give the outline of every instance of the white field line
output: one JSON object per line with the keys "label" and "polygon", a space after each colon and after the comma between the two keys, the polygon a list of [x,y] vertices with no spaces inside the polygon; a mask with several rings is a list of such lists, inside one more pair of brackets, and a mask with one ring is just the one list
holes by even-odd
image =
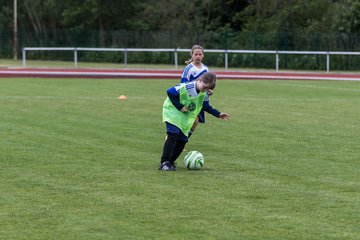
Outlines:
{"label": "white field line", "polygon": [[[21,76],[35,75],[40,76],[52,75],[57,76],[89,76],[96,77],[94,76],[113,77],[154,77],[152,78],[161,77],[171,77],[180,78],[179,73],[153,73],[133,72],[135,73],[127,72],[93,72],[95,71],[84,72],[70,71],[72,72],[58,71],[20,71],[6,70],[2,70],[0,73],[5,74]],[[360,81],[360,77],[332,76],[300,76],[302,75],[294,76],[288,76],[265,74],[254,75],[242,74],[217,74],[218,78],[229,79],[267,79],[290,80],[330,80],[353,81]]]}
{"label": "white field line", "polygon": [[322,77],[316,76],[300,76],[302,75],[296,76],[291,76],[271,75],[226,75],[218,74],[217,76],[218,78],[231,79],[268,79],[277,80],[275,79],[282,80],[332,80],[351,81],[360,81],[360,76],[359,78],[343,77],[332,77],[326,76]]}
{"label": "white field line", "polygon": [[171,76],[175,77],[179,77],[179,74],[173,73],[175,74],[167,73],[137,73],[115,72],[90,72],[92,71],[86,72],[79,72],[73,71],[69,72],[61,71],[38,71],[40,72],[34,71],[18,71],[4,70],[6,71],[1,71],[0,73],[4,74],[21,75],[27,76],[30,75],[50,75],[71,76],[122,76],[129,76],[150,77],[155,76],[167,77]]}
{"label": "white field line", "polygon": [[49,100],[54,99],[73,99],[86,100],[90,100],[95,99],[93,100],[104,99],[108,100],[111,99],[118,99],[115,97],[74,97],[56,96],[0,96],[0,99],[51,99]]}
{"label": "white field line", "polygon": [[[25,99],[23,100],[33,99],[38,100],[36,99],[42,100],[40,99],[53,100],[69,100],[67,99],[72,100],[116,100],[119,98],[117,97],[85,97],[57,96],[0,96],[0,100],[15,100],[19,99],[20,100]],[[159,96],[150,97],[138,96],[128,96],[128,100],[131,99],[137,100],[141,99],[140,100],[152,98],[157,99],[164,99],[165,101],[165,97]]]}

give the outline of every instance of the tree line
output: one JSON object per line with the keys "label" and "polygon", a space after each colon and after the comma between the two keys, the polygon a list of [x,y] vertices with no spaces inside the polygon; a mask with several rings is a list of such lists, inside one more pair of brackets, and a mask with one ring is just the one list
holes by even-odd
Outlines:
{"label": "tree line", "polygon": [[[173,47],[190,48],[193,43],[203,44],[205,48],[233,49],[293,50],[346,51],[360,51],[360,1],[348,0],[197,0],[190,1],[184,0],[78,0],[18,0],[17,16],[20,46],[73,46],[96,47]],[[13,0],[0,0],[0,44],[2,48],[0,55],[6,53],[6,48],[11,46],[12,42],[13,12]]]}
{"label": "tree line", "polygon": [[[34,32],[46,32],[52,29],[102,30],[125,30],[152,31],[175,30],[180,32],[184,29],[194,32],[199,31],[253,31],[257,32],[268,31],[276,32],[295,31],[331,33],[335,32],[348,33],[360,33],[360,1],[346,0],[311,0],[307,1],[299,0],[196,0],[192,1],[182,0],[122,0],[118,1],[108,0],[23,0],[18,2],[18,19],[19,27]],[[0,0],[0,25],[2,29],[12,27],[13,15],[13,1],[5,0]]]}

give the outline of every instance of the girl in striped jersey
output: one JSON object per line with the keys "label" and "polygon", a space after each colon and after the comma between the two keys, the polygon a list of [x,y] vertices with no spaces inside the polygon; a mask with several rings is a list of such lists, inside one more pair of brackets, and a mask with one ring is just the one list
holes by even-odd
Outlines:
{"label": "girl in striped jersey", "polygon": [[200,111],[203,109],[214,116],[221,119],[226,120],[230,119],[230,115],[226,113],[222,113],[212,107],[209,102],[209,98],[207,92],[210,89],[214,89],[216,84],[216,75],[208,71],[195,81],[180,84],[167,90],[167,97],[163,105],[163,120],[166,124],[167,137],[165,141],[161,158],[159,170],[168,171],[175,171],[176,168],[174,163],[183,150],[188,140],[191,128]]}
{"label": "girl in striped jersey", "polygon": [[194,45],[191,50],[190,54],[191,58],[187,61],[184,62],[188,65],[184,68],[181,78],[181,83],[184,83],[196,80],[198,78],[204,73],[209,71],[208,67],[204,64],[203,65],[202,61],[204,57],[204,51],[202,46],[198,45]]}
{"label": "girl in striped jersey", "polygon": [[[181,81],[179,82],[184,83],[194,81],[204,74],[205,73],[209,71],[208,67],[204,64],[203,65],[202,61],[204,57],[204,50],[202,46],[198,45],[194,45],[191,49],[190,56],[192,57],[187,61],[184,63],[188,64],[184,69],[182,74]],[[190,136],[195,129],[198,123],[198,122],[205,123],[205,114],[203,110],[201,110],[192,127],[190,131]],[[210,88],[207,92],[209,96],[214,92]]]}

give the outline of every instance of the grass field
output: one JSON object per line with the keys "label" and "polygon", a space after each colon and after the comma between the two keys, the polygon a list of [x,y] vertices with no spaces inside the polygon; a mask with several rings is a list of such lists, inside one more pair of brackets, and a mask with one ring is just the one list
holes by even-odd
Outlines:
{"label": "grass field", "polygon": [[[232,119],[226,123],[207,115],[207,124],[199,126],[185,150],[199,150],[205,155],[205,167],[199,171],[187,171],[183,165],[182,154],[176,172],[162,172],[157,169],[165,136],[165,128],[161,121],[161,110],[167,88],[175,84],[174,80],[66,79],[0,78],[0,239],[283,239],[360,239],[360,170],[359,165],[360,147],[360,82],[310,81],[219,81],[211,100],[212,105],[231,114]],[[127,94],[128,99],[122,102],[116,97]]]}

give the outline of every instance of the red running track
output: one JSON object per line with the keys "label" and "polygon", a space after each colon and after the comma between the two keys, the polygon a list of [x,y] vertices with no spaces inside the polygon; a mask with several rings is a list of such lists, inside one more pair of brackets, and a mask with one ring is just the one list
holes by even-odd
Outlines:
{"label": "red running track", "polygon": [[[72,68],[0,68],[0,77],[32,77],[55,78],[133,78],[156,79],[180,79],[181,75],[181,70],[160,70],[138,69],[100,69],[78,68],[70,69]],[[331,80],[354,81],[360,81],[360,73],[306,73],[284,72],[264,72],[234,71],[212,71],[217,74],[219,79],[225,79],[242,80],[246,79],[269,80]]]}

